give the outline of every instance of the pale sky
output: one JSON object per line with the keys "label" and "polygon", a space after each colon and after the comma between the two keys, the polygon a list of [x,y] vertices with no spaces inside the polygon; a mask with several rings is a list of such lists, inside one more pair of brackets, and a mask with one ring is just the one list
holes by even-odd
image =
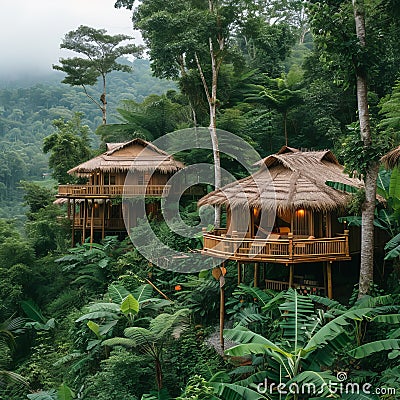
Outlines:
{"label": "pale sky", "polygon": [[115,0],[2,0],[0,10],[0,80],[5,78],[13,80],[30,72],[35,75],[52,70],[52,64],[57,64],[60,57],[71,57],[74,53],[58,48],[65,34],[81,25],[86,25],[97,29],[104,28],[111,34],[121,33],[136,37],[136,43],[140,43],[140,35],[132,30],[131,11],[124,9],[114,9]]}

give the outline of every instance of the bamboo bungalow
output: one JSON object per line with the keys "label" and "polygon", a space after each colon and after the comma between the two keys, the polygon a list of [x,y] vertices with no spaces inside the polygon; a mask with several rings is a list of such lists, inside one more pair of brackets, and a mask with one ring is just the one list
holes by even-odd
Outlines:
{"label": "bamboo bungalow", "polygon": [[[58,192],[58,202],[67,202],[68,217],[72,220],[72,240],[74,245],[75,232],[80,232],[81,241],[85,241],[88,232],[92,241],[95,234],[104,239],[106,233],[116,233],[125,231],[125,226],[123,218],[123,205],[121,200],[122,196],[143,196],[157,198],[168,193],[169,189],[167,183],[172,174],[183,168],[183,164],[152,144],[144,140],[137,138],[125,143],[108,143],[106,152],[71,169],[68,173],[77,177],[87,179],[87,183],[79,184],[59,185]],[[146,203],[146,213],[158,213],[158,203],[155,201]],[[133,214],[128,216],[134,219],[144,217],[132,209]],[[128,171],[132,171],[126,183]]]}
{"label": "bamboo bungalow", "polygon": [[[276,154],[267,157],[259,162],[260,169],[253,175],[227,185],[205,196],[198,202],[198,206],[209,205],[217,205],[224,206],[226,211],[226,228],[203,233],[204,241],[203,254],[218,258],[238,261],[238,282],[241,282],[244,266],[249,263],[254,264],[254,285],[258,286],[259,276],[263,273],[267,289],[283,290],[289,287],[304,287],[316,293],[324,293],[332,298],[332,262],[350,260],[349,233],[346,224],[340,224],[336,218],[345,210],[351,196],[343,191],[339,191],[327,185],[326,180],[359,187],[362,185],[360,181],[350,177],[343,172],[343,168],[331,151],[301,151],[285,146]],[[285,278],[278,280],[265,276],[265,268],[266,263],[279,264],[289,267],[284,273]],[[294,265],[306,266],[307,262],[310,267],[314,263],[323,264],[325,268],[317,268],[315,264],[311,267],[318,275],[295,275]],[[259,270],[260,262],[264,268]],[[300,266],[295,268],[301,270]]]}

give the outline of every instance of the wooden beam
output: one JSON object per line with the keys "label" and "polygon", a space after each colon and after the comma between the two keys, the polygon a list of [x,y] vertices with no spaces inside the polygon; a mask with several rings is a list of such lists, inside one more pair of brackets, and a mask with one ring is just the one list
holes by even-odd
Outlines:
{"label": "wooden beam", "polygon": [[237,263],[237,267],[238,281],[238,285],[242,284],[241,283],[241,265],[239,261]]}
{"label": "wooden beam", "polygon": [[327,284],[328,298],[332,299],[333,298],[333,294],[332,277],[332,262],[328,261],[327,264]]}

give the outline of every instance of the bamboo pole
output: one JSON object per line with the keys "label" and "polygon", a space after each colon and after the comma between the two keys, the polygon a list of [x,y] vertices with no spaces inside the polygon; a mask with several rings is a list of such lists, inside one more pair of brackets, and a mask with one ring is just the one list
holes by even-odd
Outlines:
{"label": "bamboo pole", "polygon": [[258,263],[255,263],[254,266],[254,287],[258,287],[259,285],[258,275],[259,271],[259,267]]}
{"label": "bamboo pole", "polygon": [[328,294],[328,298],[332,299],[333,297],[332,277],[332,263],[333,262],[329,261],[327,263],[327,278]]}
{"label": "bamboo pole", "polygon": [[86,231],[87,217],[87,213],[88,203],[87,199],[85,199],[83,204],[84,208],[83,224],[82,239],[82,244],[85,243],[86,235]]}
{"label": "bamboo pole", "polygon": [[90,249],[92,248],[94,232],[94,199],[92,199],[91,206],[91,219],[90,236]]}
{"label": "bamboo pole", "polygon": [[293,287],[294,275],[294,266],[295,265],[291,264],[289,266],[289,287]]}
{"label": "bamboo pole", "polygon": [[74,197],[72,204],[72,233],[71,244],[73,248],[75,245],[75,224],[76,208],[75,199]]}
{"label": "bamboo pole", "polygon": [[105,235],[105,212],[106,202],[107,201],[103,200],[103,204],[101,205],[102,215],[102,231],[101,236],[102,240],[104,239]]}
{"label": "bamboo pole", "polygon": [[[224,350],[224,341],[223,332],[224,328],[225,310],[225,289],[224,287],[225,281],[220,282],[220,343],[222,351]],[[224,265],[223,263],[222,266]]]}

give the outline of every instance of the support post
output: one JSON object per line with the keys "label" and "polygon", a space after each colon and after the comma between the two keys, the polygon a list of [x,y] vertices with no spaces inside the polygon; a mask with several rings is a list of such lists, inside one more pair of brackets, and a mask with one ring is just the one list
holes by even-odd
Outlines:
{"label": "support post", "polygon": [[258,275],[259,271],[259,267],[258,263],[255,263],[254,266],[254,287],[258,287],[259,285]]}
{"label": "support post", "polygon": [[105,235],[105,214],[106,202],[107,201],[103,200],[103,204],[101,205],[102,215],[102,231],[101,236],[102,240],[104,239]]}
{"label": "support post", "polygon": [[238,285],[242,284],[241,283],[241,265],[239,261],[237,263],[237,267],[238,281]]}
{"label": "support post", "polygon": [[[225,283],[225,279],[223,275],[221,273],[220,282],[220,341],[222,352],[224,349],[224,341],[223,332],[224,328],[225,310],[225,289],[224,287]],[[224,262],[221,266],[224,268]]]}
{"label": "support post", "polygon": [[327,280],[328,298],[332,299],[333,297],[332,277],[332,263],[333,262],[329,261],[327,263]]}
{"label": "support post", "polygon": [[76,246],[75,245],[75,222],[76,210],[75,197],[72,202],[72,229],[71,236],[72,234],[71,243],[72,247]]}
{"label": "support post", "polygon": [[347,257],[349,257],[349,230],[344,230],[345,242],[345,252]]}
{"label": "support post", "polygon": [[289,244],[288,249],[289,260],[292,260],[293,258],[293,233],[291,232],[289,232],[288,235]]}
{"label": "support post", "polygon": [[85,199],[83,204],[84,208],[83,224],[82,237],[82,244],[85,243],[86,235],[87,216],[88,203],[87,199]]}
{"label": "support post", "polygon": [[291,264],[289,266],[289,287],[293,287],[294,275],[294,266],[295,265]]}
{"label": "support post", "polygon": [[91,204],[91,220],[90,225],[91,223],[90,234],[90,249],[92,248],[94,232],[94,199],[92,199]]}

